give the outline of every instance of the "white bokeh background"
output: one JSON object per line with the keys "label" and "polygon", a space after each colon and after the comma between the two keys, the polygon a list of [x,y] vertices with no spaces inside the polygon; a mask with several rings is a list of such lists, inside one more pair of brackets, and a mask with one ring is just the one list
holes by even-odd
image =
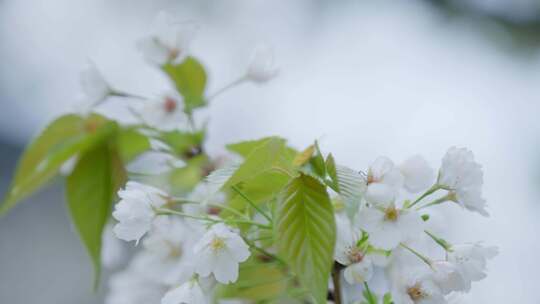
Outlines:
{"label": "white bokeh background", "polygon": [[[471,303],[540,303],[540,295],[536,289],[540,281],[539,238],[540,193],[540,52],[532,52],[526,57],[516,56],[511,48],[497,48],[491,39],[510,40],[505,31],[496,27],[480,30],[475,20],[452,20],[420,1],[344,1],[333,3],[321,1],[251,0],[210,1],[74,0],[7,0],[0,3],[0,139],[23,146],[49,119],[77,105],[78,73],[89,57],[95,61],[109,81],[123,90],[150,96],[167,89],[167,82],[157,71],[145,63],[134,47],[134,42],[148,31],[155,15],[162,10],[168,10],[182,19],[199,21],[204,25],[193,49],[210,71],[210,92],[242,74],[254,44],[265,42],[274,46],[281,68],[279,78],[265,86],[243,85],[216,100],[201,117],[211,117],[209,149],[219,154],[224,143],[276,134],[291,139],[291,143],[300,148],[319,138],[324,151],[332,151],[340,163],[364,169],[377,155],[385,155],[399,161],[419,151],[436,167],[448,147],[453,145],[469,147],[485,168],[485,191],[491,217],[486,219],[456,209],[452,211],[449,239],[459,241],[483,240],[500,247],[501,255],[490,264],[489,278],[474,285]],[[61,267],[72,267],[57,273],[76,272],[83,266],[80,276],[91,276],[84,257],[63,265],[53,250],[45,250],[39,246],[61,246],[63,236],[51,230],[50,241],[36,242],[33,247],[20,245],[23,236],[16,227],[47,224],[53,217],[33,215],[31,222],[22,216],[30,212],[16,212],[4,219],[0,251],[24,249],[34,251],[16,256],[0,255],[0,303],[72,303],[84,298],[90,303],[99,303],[82,284],[91,281],[55,278],[56,284],[38,279],[43,273],[39,263],[28,263],[32,258]],[[62,197],[47,196],[60,202],[48,205],[61,206]]]}

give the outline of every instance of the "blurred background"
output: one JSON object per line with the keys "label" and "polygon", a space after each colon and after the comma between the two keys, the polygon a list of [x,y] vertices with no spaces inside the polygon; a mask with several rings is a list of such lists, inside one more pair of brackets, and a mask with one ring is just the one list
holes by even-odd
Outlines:
{"label": "blurred background", "polygon": [[[421,152],[436,169],[447,148],[454,145],[471,148],[485,170],[485,193],[491,217],[486,219],[454,208],[450,211],[450,241],[483,241],[500,247],[501,255],[490,263],[488,279],[474,285],[470,303],[540,303],[537,286],[540,281],[540,220],[540,118],[540,0],[462,0],[352,1],[174,0],[0,0],[0,193],[5,193],[17,159],[25,145],[49,120],[77,106],[79,72],[89,58],[95,62],[110,83],[123,90],[147,96],[156,95],[167,89],[167,83],[157,70],[146,64],[134,46],[135,41],[145,35],[158,12],[166,10],[181,19],[198,21],[204,26],[192,49],[210,71],[209,91],[214,91],[243,73],[253,47],[262,41],[274,46],[281,69],[279,78],[265,86],[243,85],[218,98],[201,117],[211,117],[209,150],[218,155],[224,143],[276,134],[290,139],[294,146],[301,148],[319,138],[324,152],[332,151],[340,163],[359,169],[365,168],[379,155],[386,155],[398,162],[415,153]],[[47,304],[102,303],[104,288],[96,295],[91,290],[92,271],[90,263],[68,219],[61,185],[53,185],[20,205],[0,221],[0,303],[12,304],[43,303]]]}

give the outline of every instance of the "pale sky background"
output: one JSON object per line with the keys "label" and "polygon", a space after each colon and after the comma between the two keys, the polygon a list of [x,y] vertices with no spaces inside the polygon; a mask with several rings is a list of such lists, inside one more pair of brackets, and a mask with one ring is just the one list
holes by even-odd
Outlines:
{"label": "pale sky background", "polygon": [[[485,194],[492,217],[487,219],[453,208],[449,238],[453,241],[484,241],[500,247],[501,255],[490,263],[488,279],[472,286],[471,303],[540,303],[537,287],[540,280],[539,194],[540,190],[540,52],[534,50],[526,57],[516,55],[511,46],[502,49],[492,40],[510,41],[509,34],[499,27],[482,28],[476,21],[450,19],[419,1],[344,1],[334,4],[322,1],[252,0],[209,1],[57,0],[0,1],[0,139],[13,145],[23,145],[49,120],[75,106],[79,90],[78,73],[89,57],[95,62],[109,81],[121,89],[150,96],[167,89],[166,80],[145,62],[134,47],[135,41],[147,32],[154,16],[164,8],[181,19],[198,21],[204,25],[192,49],[209,69],[211,92],[242,74],[253,46],[261,42],[272,44],[281,67],[280,77],[266,86],[243,85],[216,100],[200,117],[211,117],[209,149],[219,154],[224,143],[276,134],[287,138],[299,149],[319,138],[324,151],[334,153],[338,162],[362,170],[379,155],[386,155],[398,162],[415,153],[422,153],[436,169],[447,148],[454,145],[469,147],[485,170]],[[52,189],[35,201],[26,203],[0,222],[0,303],[101,303],[90,292],[91,269],[63,212],[63,197]],[[538,6],[537,1],[501,1],[491,1],[491,9],[502,14],[509,2],[515,4],[520,18],[529,18],[527,13]],[[10,163],[2,165],[4,190]],[[487,5],[487,1],[479,1],[474,5]]]}

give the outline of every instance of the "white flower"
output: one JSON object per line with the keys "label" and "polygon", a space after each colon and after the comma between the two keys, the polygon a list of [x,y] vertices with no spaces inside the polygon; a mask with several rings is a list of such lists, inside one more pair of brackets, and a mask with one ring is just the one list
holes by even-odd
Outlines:
{"label": "white flower", "polygon": [[202,238],[194,247],[195,259],[194,261],[196,272],[203,277],[209,276],[212,272],[217,281],[225,284],[234,282],[238,279],[239,264],[249,258],[250,254],[249,248],[240,236],[224,224],[219,223],[211,227]]}
{"label": "white flower", "polygon": [[351,224],[348,217],[336,215],[337,237],[335,252],[334,254],[336,261],[345,266],[344,277],[349,284],[357,284],[370,280],[373,274],[372,260],[366,253],[357,246],[357,243],[360,239],[360,233]]}
{"label": "white flower", "polygon": [[196,280],[191,280],[186,282],[178,287],[167,292],[161,301],[161,304],[203,304],[208,302],[199,284]]}
{"label": "white flower", "polygon": [[423,276],[420,278],[415,278],[411,276],[406,276],[400,279],[394,286],[392,292],[393,300],[395,304],[443,304],[447,303],[445,298],[438,286],[433,281],[429,276]]}
{"label": "white flower", "polygon": [[124,245],[119,239],[114,236],[113,230],[113,226],[109,223],[105,228],[102,235],[102,243],[101,260],[103,265],[107,268],[113,268],[121,264],[123,259],[125,256],[125,248],[122,246]]}
{"label": "white flower", "polygon": [[403,176],[400,171],[391,160],[385,157],[378,157],[372,164],[369,169],[367,179],[368,185],[365,198],[369,203],[387,205],[393,202],[403,184]]}
{"label": "white flower", "polygon": [[127,270],[114,274],[109,281],[109,290],[105,298],[105,304],[138,304],[159,303],[159,302],[166,290],[164,286],[146,278],[143,274],[129,267]]}
{"label": "white flower", "polygon": [[84,103],[89,107],[91,107],[104,100],[108,96],[112,93],[112,90],[107,82],[97,68],[92,63],[88,63],[86,67],[81,71],[80,76],[80,80]]}
{"label": "white flower", "polygon": [[195,37],[199,27],[198,25],[192,22],[179,22],[175,20],[169,15],[165,13],[161,13],[157,18],[155,26],[155,33],[140,40],[137,44],[138,47],[148,61],[154,64],[163,65],[167,63],[178,64],[182,62],[188,55],[190,46],[192,41]]}
{"label": "white flower", "polygon": [[143,243],[145,250],[137,258],[138,260],[135,267],[145,272],[148,277],[155,281],[168,285],[178,284],[186,281],[193,275],[194,271],[192,263],[193,256],[192,251],[193,245],[197,239],[201,237],[202,233],[185,224],[183,220],[175,217],[161,217],[154,220],[152,232],[145,238]]}
{"label": "white flower", "polygon": [[268,81],[277,76],[279,70],[274,61],[274,55],[273,51],[270,47],[261,45],[261,46],[256,47],[253,54],[247,70],[246,77],[247,79],[257,83],[263,83]]}
{"label": "white flower", "polygon": [[487,260],[495,257],[498,253],[498,249],[495,247],[486,247],[478,243],[473,243],[471,244],[465,244],[453,245],[447,257],[448,261],[456,265],[458,271],[466,281],[467,285],[464,291],[469,291],[471,286],[471,282],[482,280],[486,277],[486,268]]}
{"label": "white flower", "polygon": [[419,237],[423,230],[423,221],[420,215],[416,211],[409,209],[398,209],[392,204],[384,209],[374,208],[365,208],[359,212],[358,224],[360,228],[369,233],[369,242],[377,248],[389,250],[394,248],[404,241]]}
{"label": "white flower", "polygon": [[400,166],[400,170],[404,178],[404,186],[410,193],[415,193],[428,188],[433,184],[434,177],[435,175],[433,169],[429,165],[427,161],[420,155],[414,155],[403,162]]}
{"label": "white flower", "polygon": [[361,261],[350,265],[345,268],[344,273],[344,277],[346,281],[350,284],[357,284],[362,283],[368,281],[372,278],[373,274],[373,268],[372,263],[370,259],[365,256]]}
{"label": "white flower", "polygon": [[470,287],[470,282],[468,283],[456,266],[452,263],[445,261],[434,261],[431,265],[434,271],[433,277],[433,281],[438,285],[442,293],[446,295],[452,292],[468,291]]}
{"label": "white flower", "polygon": [[488,216],[486,209],[486,203],[482,196],[483,174],[481,166],[475,162],[472,152],[464,148],[451,147],[447,152],[442,161],[441,169],[439,173],[438,184],[450,190],[455,196],[454,200],[469,210],[477,212],[484,216]]}
{"label": "white flower", "polygon": [[150,126],[160,130],[167,131],[178,129],[183,127],[187,120],[187,116],[184,112],[183,101],[181,96],[178,93],[172,92],[162,96],[157,100],[148,102],[139,112],[139,116],[144,122]]}
{"label": "white flower", "polygon": [[134,240],[138,242],[143,235],[150,230],[153,221],[156,216],[154,208],[159,208],[167,203],[167,194],[159,189],[136,182],[130,181],[127,184],[125,189],[118,192],[118,194],[121,199],[115,206],[113,217],[119,222],[114,228],[114,232],[118,238],[126,241],[130,241]]}

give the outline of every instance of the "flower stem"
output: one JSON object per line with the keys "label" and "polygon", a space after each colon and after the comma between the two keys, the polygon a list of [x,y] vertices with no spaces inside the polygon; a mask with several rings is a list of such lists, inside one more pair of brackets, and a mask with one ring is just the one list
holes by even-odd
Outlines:
{"label": "flower stem", "polygon": [[367,282],[363,282],[364,286],[368,298],[370,299],[366,299],[370,302],[368,303],[376,303],[376,301],[377,301],[375,297],[372,293]]}
{"label": "flower stem", "polygon": [[157,215],[176,215],[184,217],[203,221],[207,221],[213,223],[225,223],[246,224],[253,225],[265,229],[271,229],[271,227],[269,226],[258,223],[248,220],[231,220],[233,219],[227,220],[219,219],[208,217],[191,215],[186,213],[174,210],[161,208],[157,208],[155,211]]}
{"label": "flower stem", "polygon": [[419,197],[411,204],[407,207],[409,208],[411,208],[414,206],[426,197],[432,194],[438,190],[443,188],[437,184],[436,184],[429,189],[423,194]]}
{"label": "flower stem", "polygon": [[341,270],[342,266],[337,263],[334,263],[334,265],[332,269],[332,279],[334,287],[333,299],[335,304],[342,304],[341,283],[341,276],[340,278]]}
{"label": "flower stem", "polygon": [[148,98],[134,94],[123,92],[115,90],[111,90],[110,95],[112,97],[113,97],[132,98],[142,100],[148,100]]}
{"label": "flower stem", "polygon": [[432,264],[431,260],[412,248],[403,243],[399,243],[401,247],[406,249],[412,253],[420,259],[425,263],[431,268],[433,267]]}
{"label": "flower stem", "polygon": [[247,238],[243,236],[242,237],[247,244],[251,247],[258,251],[264,255],[269,257],[277,261],[284,266],[288,265],[287,264],[286,262],[277,256],[269,252],[264,249],[259,247],[253,242]]}
{"label": "flower stem", "polygon": [[215,92],[209,95],[210,96],[206,99],[209,101],[216,98],[216,97],[220,95],[226,91],[242,83],[248,79],[244,76],[243,76],[239,78],[230,83],[219,89]]}
{"label": "flower stem", "polygon": [[431,202],[417,208],[417,210],[423,209],[431,206],[440,204],[450,200],[452,200],[453,194],[448,194],[444,196]]}
{"label": "flower stem", "polygon": [[270,216],[269,216],[261,209],[250,199],[239,189],[235,186],[230,187],[243,198],[258,212],[266,218],[269,222],[270,223],[272,223],[272,220]]}
{"label": "flower stem", "polygon": [[447,252],[453,251],[451,249],[451,245],[446,241],[443,239],[436,236],[432,233],[427,230],[425,230],[425,233],[431,238],[440,246]]}

